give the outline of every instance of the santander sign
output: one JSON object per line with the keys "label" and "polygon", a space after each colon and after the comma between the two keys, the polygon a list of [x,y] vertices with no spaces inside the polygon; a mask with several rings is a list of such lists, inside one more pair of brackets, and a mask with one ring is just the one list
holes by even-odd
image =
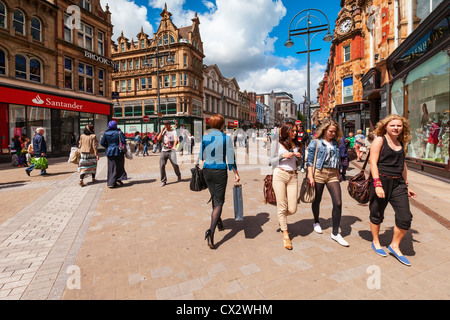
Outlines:
{"label": "santander sign", "polygon": [[97,114],[110,115],[110,105],[108,102],[102,103],[85,100],[74,99],[74,98],[63,96],[57,96],[39,92],[40,93],[35,92],[11,88],[0,86],[0,102],[32,106],[36,106],[49,108]]}

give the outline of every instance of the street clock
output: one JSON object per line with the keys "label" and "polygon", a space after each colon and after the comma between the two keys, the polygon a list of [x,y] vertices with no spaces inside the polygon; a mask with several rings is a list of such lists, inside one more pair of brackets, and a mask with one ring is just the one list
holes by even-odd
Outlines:
{"label": "street clock", "polygon": [[352,22],[350,18],[345,18],[340,24],[339,31],[343,34],[347,33],[350,29],[352,25]]}

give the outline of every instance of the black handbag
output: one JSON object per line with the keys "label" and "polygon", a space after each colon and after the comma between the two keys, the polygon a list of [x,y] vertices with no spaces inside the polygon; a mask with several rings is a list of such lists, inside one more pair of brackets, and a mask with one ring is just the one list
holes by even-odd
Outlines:
{"label": "black handbag", "polygon": [[200,168],[198,164],[196,164],[194,168],[191,169],[192,177],[190,183],[190,190],[198,192],[203,190],[207,188],[207,185],[204,178],[202,169]]}

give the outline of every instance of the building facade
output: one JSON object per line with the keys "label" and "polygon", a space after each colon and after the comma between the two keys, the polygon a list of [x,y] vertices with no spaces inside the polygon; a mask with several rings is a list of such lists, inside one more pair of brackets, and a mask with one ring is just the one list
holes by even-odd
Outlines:
{"label": "building facade", "polygon": [[30,139],[37,127],[44,127],[49,156],[67,155],[86,124],[93,124],[100,139],[106,127],[111,108],[111,93],[109,87],[109,74],[113,67],[109,52],[105,50],[112,33],[109,11],[101,8],[99,0],[64,1],[60,0],[32,1],[0,0],[0,73],[0,121],[1,155],[8,159],[8,146],[12,137],[24,134]]}
{"label": "building facade", "polygon": [[280,127],[283,122],[293,122],[295,123],[298,117],[298,112],[297,105],[294,100],[292,94],[285,92],[275,92],[274,95],[275,96],[276,114],[277,121],[276,122]]}
{"label": "building facade", "polygon": [[203,68],[204,103],[203,118],[205,126],[205,129],[209,129],[209,118],[214,114],[221,114],[225,120],[224,129],[238,129],[241,118],[242,97],[239,91],[239,86],[235,78],[227,78],[222,75],[218,66],[215,64],[210,66],[204,65]]}
{"label": "building facade", "polygon": [[132,137],[136,131],[143,132],[158,132],[161,128],[164,120],[171,120],[177,128],[184,128],[196,136],[201,136],[203,132],[202,114],[203,104],[203,46],[199,29],[200,21],[196,15],[192,20],[192,26],[178,28],[173,24],[170,13],[166,6],[161,13],[161,23],[156,33],[151,38],[141,30],[136,39],[129,40],[122,34],[112,46],[112,58],[118,67],[112,75],[112,83],[114,95],[113,117],[127,136]]}

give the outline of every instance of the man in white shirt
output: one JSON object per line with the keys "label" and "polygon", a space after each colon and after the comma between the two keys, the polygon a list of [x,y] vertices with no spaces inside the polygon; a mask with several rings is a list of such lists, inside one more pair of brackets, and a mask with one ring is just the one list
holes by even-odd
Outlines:
{"label": "man in white shirt", "polygon": [[168,159],[171,163],[177,176],[179,182],[181,179],[181,174],[177,161],[175,148],[178,142],[176,131],[172,129],[170,120],[164,120],[164,127],[157,137],[158,142],[162,140],[162,147],[160,159],[161,186],[162,187],[166,185],[167,181],[167,177],[165,167]]}

